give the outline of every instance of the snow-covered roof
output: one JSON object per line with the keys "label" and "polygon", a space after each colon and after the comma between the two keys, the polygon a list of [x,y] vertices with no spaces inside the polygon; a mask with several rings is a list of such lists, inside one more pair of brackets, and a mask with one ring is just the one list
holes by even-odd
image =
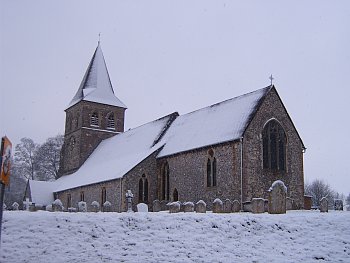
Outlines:
{"label": "snow-covered roof", "polygon": [[159,142],[159,137],[163,135],[165,130],[173,120],[177,113],[172,114],[117,135],[103,141],[99,145],[79,169],[79,170],[72,174],[60,177],[56,182],[56,187],[54,192],[56,192],[77,187],[115,179],[122,177],[139,163],[160,148],[163,144]]}
{"label": "snow-covered roof", "polygon": [[251,118],[259,104],[260,100],[264,97],[271,88],[269,85],[268,87],[237,97],[213,105],[178,117],[173,123],[161,140],[165,145],[158,155],[158,157],[163,157],[208,146],[235,140],[241,138]]}
{"label": "snow-covered roof", "polygon": [[51,205],[54,200],[53,192],[56,187],[56,182],[46,181],[41,181],[29,180],[29,184],[31,193],[32,202],[37,204],[44,205]]}
{"label": "snow-covered roof", "polygon": [[125,104],[115,96],[110,79],[104,58],[100,45],[99,43],[91,60],[83,79],[77,92],[69,104],[67,108],[69,108],[82,100],[100,103],[108,105],[117,106],[122,108],[126,108]]}

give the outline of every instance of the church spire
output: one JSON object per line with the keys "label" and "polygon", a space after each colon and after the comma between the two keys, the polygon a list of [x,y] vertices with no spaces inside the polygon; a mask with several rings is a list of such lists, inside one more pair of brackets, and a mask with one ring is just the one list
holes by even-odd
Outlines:
{"label": "church spire", "polygon": [[115,96],[106,65],[99,40],[97,47],[95,51],[88,67],[79,88],[77,92],[69,104],[67,108],[69,108],[82,100],[94,102],[123,108],[127,108],[125,104]]}

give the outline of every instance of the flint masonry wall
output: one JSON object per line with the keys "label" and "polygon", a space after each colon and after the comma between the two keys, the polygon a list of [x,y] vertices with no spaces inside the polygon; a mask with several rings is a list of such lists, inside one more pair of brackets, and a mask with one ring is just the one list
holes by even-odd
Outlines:
{"label": "flint masonry wall", "polygon": [[[275,90],[273,88],[265,99],[248,127],[244,136],[243,167],[243,192],[245,201],[260,197],[268,199],[267,191],[271,185],[276,180],[282,180],[288,188],[287,196],[295,200],[296,208],[303,208],[304,184],[302,143],[298,135],[296,130]],[[286,154],[286,172],[278,172],[267,169],[263,169],[263,154],[262,133],[265,124],[272,118],[276,119],[284,129],[287,137]]]}

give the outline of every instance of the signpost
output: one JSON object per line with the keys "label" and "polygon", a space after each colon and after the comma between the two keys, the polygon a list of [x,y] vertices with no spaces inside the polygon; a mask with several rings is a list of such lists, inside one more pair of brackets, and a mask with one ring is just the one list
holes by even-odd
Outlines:
{"label": "signpost", "polygon": [[1,141],[0,160],[1,169],[0,170],[0,182],[1,186],[0,201],[0,245],[1,243],[1,235],[2,225],[3,205],[4,197],[5,185],[9,185],[10,170],[11,164],[12,144],[9,139],[5,136],[6,137],[2,137]]}

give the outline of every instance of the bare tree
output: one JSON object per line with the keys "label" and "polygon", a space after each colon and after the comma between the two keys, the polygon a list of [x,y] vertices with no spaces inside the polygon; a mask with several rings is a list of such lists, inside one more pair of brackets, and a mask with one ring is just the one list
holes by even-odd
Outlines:
{"label": "bare tree", "polygon": [[18,171],[19,172],[21,176],[25,177],[25,178],[34,180],[35,176],[35,172],[37,164],[35,158],[36,152],[38,148],[38,144],[34,143],[33,139],[27,138],[21,138],[20,143],[16,145],[15,150],[15,155],[14,161],[16,162]]}
{"label": "bare tree", "polygon": [[314,206],[319,207],[320,205],[320,201],[322,197],[327,197],[328,200],[330,205],[333,204],[333,201],[335,193],[336,192],[331,189],[330,185],[322,180],[317,179],[310,183],[311,184],[307,183],[305,185],[305,194],[308,195],[312,196],[312,201]]}
{"label": "bare tree", "polygon": [[58,174],[60,158],[60,154],[64,139],[63,135],[58,135],[47,139],[46,142],[41,145],[38,149],[35,156],[35,160],[37,164],[37,176],[39,180],[54,180],[58,178]]}
{"label": "bare tree", "polygon": [[349,194],[346,198],[346,204],[350,206],[350,192]]}

